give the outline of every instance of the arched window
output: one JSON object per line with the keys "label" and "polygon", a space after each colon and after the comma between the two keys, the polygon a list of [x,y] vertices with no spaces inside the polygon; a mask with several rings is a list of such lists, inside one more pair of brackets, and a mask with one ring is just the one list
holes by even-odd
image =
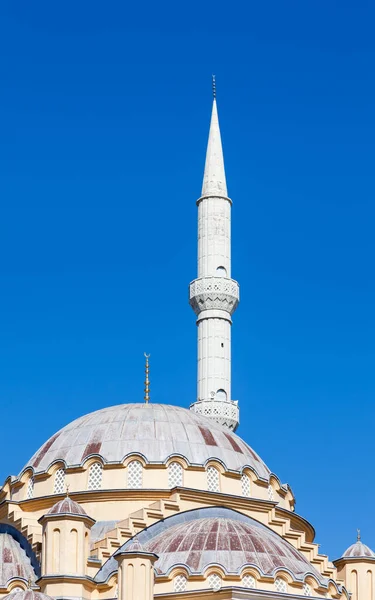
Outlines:
{"label": "arched window", "polygon": [[27,487],[26,498],[28,499],[32,499],[34,496],[34,478],[32,475],[29,479]]}
{"label": "arched window", "polygon": [[254,577],[251,575],[247,574],[243,576],[241,584],[243,585],[241,586],[247,589],[255,589],[256,587],[256,581]]}
{"label": "arched window", "polygon": [[96,462],[91,465],[89,470],[88,485],[88,490],[93,490],[100,489],[102,486],[103,467],[100,462]]}
{"label": "arched window", "polygon": [[60,494],[64,492],[65,492],[65,472],[63,468],[59,468],[56,472],[55,474],[54,483],[54,489],[53,493],[56,494]]}
{"label": "arched window", "polygon": [[208,466],[207,471],[207,487],[208,491],[217,492],[221,491],[220,490],[219,476],[219,472],[216,468],[212,466]]}
{"label": "arched window", "polygon": [[227,272],[224,266],[218,266],[216,270],[216,276],[219,277],[227,277]]}
{"label": "arched window", "polygon": [[218,389],[216,393],[216,400],[223,401],[227,401],[227,394],[225,390],[223,389]]}
{"label": "arched window", "polygon": [[373,585],[373,574],[371,570],[368,570],[367,573],[367,594],[368,600],[373,600],[374,597],[373,592],[374,592]]}
{"label": "arched window", "polygon": [[168,487],[171,488],[178,486],[182,486],[183,484],[183,469],[180,463],[174,462],[172,462],[168,467]]}
{"label": "arched window", "polygon": [[277,592],[286,593],[287,591],[287,584],[285,580],[279,577],[275,579],[275,589]]}
{"label": "arched window", "polygon": [[268,489],[268,500],[273,501],[274,501],[274,490],[271,484],[269,484]]}
{"label": "arched window", "polygon": [[59,573],[60,567],[60,528],[59,530],[58,528],[53,530],[52,547],[52,560],[53,572],[55,573]]}
{"label": "arched window", "polygon": [[78,545],[78,533],[77,529],[71,529],[70,533],[69,546],[70,568],[68,572],[74,573],[78,573],[78,554],[79,550]]}
{"label": "arched window", "polygon": [[127,480],[128,488],[142,488],[143,484],[143,468],[141,462],[137,460],[133,460],[128,464],[127,473]]}
{"label": "arched window", "polygon": [[250,477],[245,473],[243,473],[241,477],[241,481],[242,495],[246,497],[250,497],[251,495],[251,488]]}
{"label": "arched window", "polygon": [[187,578],[183,575],[178,575],[174,578],[174,582],[173,587],[174,592],[182,592],[186,591],[187,582]]}
{"label": "arched window", "polygon": [[222,580],[221,578],[218,574],[214,573],[208,576],[208,584],[211,589],[215,591],[219,591],[221,589],[222,585]]}
{"label": "arched window", "polygon": [[350,580],[351,578],[350,589],[352,593],[352,600],[358,600],[358,574],[356,570],[352,570]]}
{"label": "arched window", "polygon": [[312,591],[311,586],[307,583],[305,582],[303,585],[303,596],[310,596],[312,595]]}

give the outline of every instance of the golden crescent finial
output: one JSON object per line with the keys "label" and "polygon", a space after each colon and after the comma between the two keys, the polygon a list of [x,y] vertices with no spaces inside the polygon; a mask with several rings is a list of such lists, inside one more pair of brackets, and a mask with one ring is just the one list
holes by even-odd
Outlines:
{"label": "golden crescent finial", "polygon": [[69,495],[70,485],[68,484],[66,484],[66,496],[68,499]]}
{"label": "golden crescent finial", "polygon": [[361,533],[360,529],[357,529],[357,541],[361,541]]}
{"label": "golden crescent finial", "polygon": [[146,353],[144,353],[145,359],[146,357],[145,370],[145,383],[144,396],[144,400],[146,404],[149,403],[150,399],[150,391],[149,370],[149,359],[151,355]]}

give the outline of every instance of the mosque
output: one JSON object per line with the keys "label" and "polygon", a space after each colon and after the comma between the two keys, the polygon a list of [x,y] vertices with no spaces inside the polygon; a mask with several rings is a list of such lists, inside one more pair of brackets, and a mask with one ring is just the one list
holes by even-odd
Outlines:
{"label": "mosque", "polygon": [[178,600],[272,600],[304,597],[349,600],[375,600],[375,553],[359,539],[334,562],[320,552],[313,526],[295,511],[295,499],[291,488],[273,473],[246,441],[235,434],[239,421],[239,405],[231,396],[231,336],[232,316],[239,302],[239,285],[231,276],[231,200],[228,196],[215,93],[215,88],[202,190],[198,201],[198,274],[189,287],[190,304],[197,317],[198,351],[197,396],[189,408],[151,403],[149,393],[148,356],[146,360],[145,402],[110,406],[74,420],[47,440],[26,463],[18,476],[8,476],[0,491],[0,597],[9,600]]}

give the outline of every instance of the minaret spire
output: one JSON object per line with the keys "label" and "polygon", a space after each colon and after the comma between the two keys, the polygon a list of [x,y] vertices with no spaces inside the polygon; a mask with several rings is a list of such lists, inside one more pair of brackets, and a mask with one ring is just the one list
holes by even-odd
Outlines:
{"label": "minaret spire", "polygon": [[221,196],[227,196],[227,191],[224,162],[217,108],[216,95],[216,79],[213,75],[213,102],[210,127],[207,150],[202,190],[202,196],[213,195],[217,194]]}
{"label": "minaret spire", "polygon": [[231,278],[231,209],[232,201],[228,199],[223,154],[216,101],[216,81],[213,75],[213,103],[201,197],[197,200],[198,210],[198,278],[190,284],[190,303],[197,316],[198,334],[198,388],[197,401],[190,406],[193,411],[206,416],[234,430],[238,426],[239,419],[238,402],[231,399],[231,317],[239,302],[239,287],[237,282]]}

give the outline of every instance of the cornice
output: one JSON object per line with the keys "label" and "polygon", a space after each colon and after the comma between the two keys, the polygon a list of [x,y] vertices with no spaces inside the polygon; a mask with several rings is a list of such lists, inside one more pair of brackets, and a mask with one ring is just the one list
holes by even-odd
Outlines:
{"label": "cornice", "polygon": [[[210,599],[214,596],[216,600],[259,600],[263,599],[272,600],[280,600],[281,595],[284,600],[295,600],[296,596],[295,594],[286,593],[280,594],[276,592],[254,589],[245,589],[233,586],[228,587],[222,587],[220,590],[216,591],[204,589],[200,590],[187,591],[178,595],[181,600],[202,600],[206,598]],[[176,593],[170,592],[172,593],[155,594],[154,598],[160,600],[174,600],[176,597]]]}
{"label": "cornice", "polygon": [[286,509],[276,505],[275,509],[276,515],[281,516],[290,520],[291,527],[295,528],[296,527],[298,528],[297,531],[304,531],[306,536],[306,542],[313,543],[315,538],[316,533],[314,528],[309,521],[308,521],[300,515],[294,512],[289,511]]}
{"label": "cornice", "polygon": [[67,513],[63,513],[51,514],[47,513],[37,520],[41,524],[48,521],[77,521],[86,523],[89,526],[93,526],[96,521],[92,518],[87,515],[79,514]]}
{"label": "cornice", "polygon": [[369,563],[374,565],[375,561],[375,557],[342,557],[331,562],[337,567],[347,564],[346,563],[350,564],[363,562],[367,564]]}
{"label": "cornice", "polygon": [[46,574],[35,581],[40,586],[41,584],[45,585],[47,583],[62,583],[66,582],[82,584],[88,586],[92,591],[97,587],[94,579],[88,576],[70,575],[58,575]]}

